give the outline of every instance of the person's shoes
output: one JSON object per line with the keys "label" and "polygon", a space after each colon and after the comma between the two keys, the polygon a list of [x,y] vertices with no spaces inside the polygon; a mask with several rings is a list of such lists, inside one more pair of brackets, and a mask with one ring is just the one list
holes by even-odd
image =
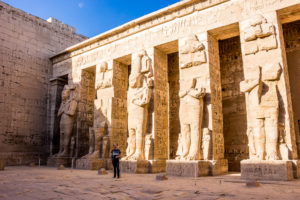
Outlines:
{"label": "person's shoes", "polygon": [[119,179],[121,177],[116,177]]}
{"label": "person's shoes", "polygon": [[112,178],[117,178],[115,176]]}

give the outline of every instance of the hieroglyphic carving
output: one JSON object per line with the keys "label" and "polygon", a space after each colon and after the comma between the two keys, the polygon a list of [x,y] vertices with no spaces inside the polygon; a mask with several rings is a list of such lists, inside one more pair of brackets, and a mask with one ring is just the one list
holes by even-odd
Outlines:
{"label": "hieroglyphic carving", "polygon": [[180,91],[179,95],[181,99],[180,100],[180,110],[179,110],[181,129],[181,137],[180,135],[181,140],[179,143],[179,148],[183,148],[178,150],[177,154],[178,154],[176,159],[185,160],[195,160],[200,159],[200,146],[202,137],[201,131],[203,115],[203,105],[204,107],[203,97],[205,96],[206,90],[201,86],[201,82],[198,78],[194,78],[189,89],[184,91]]}
{"label": "hieroglyphic carving", "polygon": [[77,97],[78,93],[76,85],[70,84],[69,85],[65,85],[63,90],[62,93],[62,102],[59,109],[58,113],[58,117],[61,117],[60,124],[60,146],[59,153],[54,156],[57,156],[62,157],[66,157],[70,156],[70,147],[71,139],[73,135],[73,129],[75,120],[75,116],[77,105]]}
{"label": "hieroglyphic carving", "polygon": [[[128,144],[127,153],[130,153],[123,158],[125,160],[141,160],[145,159],[145,154],[144,150],[145,146],[145,135],[146,127],[148,119],[148,106],[151,99],[153,80],[152,65],[150,57],[147,55],[146,51],[142,51],[142,52],[138,54],[133,62],[132,69],[131,73],[129,77],[129,86],[127,98],[128,104],[128,130],[129,134]],[[135,144],[133,138],[135,133]],[[133,149],[135,145],[135,150]]]}
{"label": "hieroglyphic carving", "polygon": [[278,148],[279,128],[278,120],[279,114],[279,99],[277,86],[277,82],[279,79],[281,71],[281,66],[277,63],[261,67],[256,66],[246,69],[245,80],[240,83],[241,91],[246,93],[246,96],[248,104],[248,124],[247,132],[249,144],[250,159],[267,160],[279,160]]}
{"label": "hieroglyphic carving", "polygon": [[244,30],[244,35],[245,45],[244,47],[245,55],[254,54],[258,52],[259,51],[266,51],[277,48],[277,42],[275,34],[275,28],[273,24],[268,22],[267,21],[262,15],[257,15],[251,19],[247,25]]}

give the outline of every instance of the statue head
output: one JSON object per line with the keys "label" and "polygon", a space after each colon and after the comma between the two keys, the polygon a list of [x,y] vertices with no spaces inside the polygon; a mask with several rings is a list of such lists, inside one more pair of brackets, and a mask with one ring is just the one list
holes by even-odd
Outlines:
{"label": "statue head", "polygon": [[68,86],[65,86],[62,92],[62,100],[65,101],[69,99],[70,95],[70,88],[69,90]]}
{"label": "statue head", "polygon": [[143,50],[139,52],[138,55],[140,57],[146,56],[147,54],[148,53],[144,50]]}
{"label": "statue head", "polygon": [[131,128],[129,131],[129,137],[134,136],[135,136],[136,133],[135,129]]}

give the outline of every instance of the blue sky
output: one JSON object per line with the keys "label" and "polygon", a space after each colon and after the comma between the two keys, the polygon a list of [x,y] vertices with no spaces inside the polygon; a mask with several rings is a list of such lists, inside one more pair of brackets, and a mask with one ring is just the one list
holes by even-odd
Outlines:
{"label": "blue sky", "polygon": [[49,17],[53,17],[76,28],[77,32],[88,37],[92,37],[144,15],[178,2],[180,0],[2,0],[2,1],[20,9],[44,19],[48,19]]}

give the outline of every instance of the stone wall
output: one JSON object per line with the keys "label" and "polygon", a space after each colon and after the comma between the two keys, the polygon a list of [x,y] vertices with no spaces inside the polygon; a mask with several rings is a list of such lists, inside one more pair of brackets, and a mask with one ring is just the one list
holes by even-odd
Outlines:
{"label": "stone wall", "polygon": [[296,22],[288,23],[283,25],[283,32],[284,36],[287,59],[290,85],[292,100],[294,119],[295,123],[296,141],[298,149],[298,158],[300,155],[300,137],[299,133],[300,125],[300,92],[299,94],[300,83],[299,79],[300,75],[300,62],[299,58],[300,54],[300,21],[294,21]]}
{"label": "stone wall", "polygon": [[223,129],[224,133],[225,153],[225,158],[228,159],[229,170],[234,171],[240,171],[240,161],[249,157],[248,144],[247,133],[246,135],[247,127],[246,110],[245,99],[245,95],[240,92],[240,88],[239,83],[244,79],[242,58],[240,44],[240,37],[235,37],[228,39],[219,41],[220,66],[221,70],[222,93],[223,115]]}
{"label": "stone wall", "polygon": [[46,130],[47,124],[47,111],[48,89],[49,79],[52,74],[50,57],[67,47],[86,39],[86,38],[76,33],[74,28],[60,22],[52,18],[47,21],[31,15],[10,6],[0,1],[0,83],[0,157],[5,158],[8,165],[25,164],[37,160],[37,157],[42,156],[49,150]]}

